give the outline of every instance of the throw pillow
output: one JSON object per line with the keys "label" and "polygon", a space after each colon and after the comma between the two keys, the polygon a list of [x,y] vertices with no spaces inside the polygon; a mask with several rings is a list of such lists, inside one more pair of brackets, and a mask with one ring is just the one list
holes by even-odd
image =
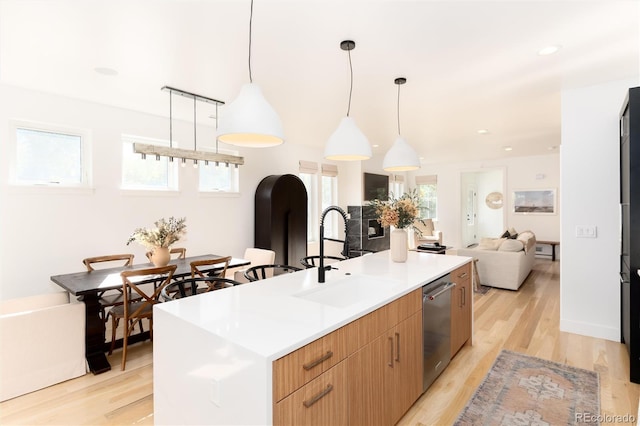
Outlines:
{"label": "throw pillow", "polygon": [[508,227],[508,231],[511,235],[516,234],[517,236],[517,231],[512,227],[510,227],[509,229]]}
{"label": "throw pillow", "polygon": [[509,238],[510,234],[508,230],[504,230],[506,231],[498,238]]}
{"label": "throw pillow", "polygon": [[508,239],[515,239],[519,236],[518,235],[517,233],[510,233],[510,236],[509,234]]}
{"label": "throw pillow", "polygon": [[502,243],[498,249],[500,251],[516,252],[521,251],[523,250],[524,246],[522,242],[516,239],[507,239]]}
{"label": "throw pillow", "polygon": [[506,238],[494,239],[496,238],[482,238],[478,246],[478,249],[483,250],[498,250],[498,249],[505,240],[506,242]]}

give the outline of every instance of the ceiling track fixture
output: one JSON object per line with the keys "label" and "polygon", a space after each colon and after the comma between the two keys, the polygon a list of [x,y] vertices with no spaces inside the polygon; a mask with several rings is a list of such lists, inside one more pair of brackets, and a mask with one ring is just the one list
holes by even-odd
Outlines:
{"label": "ceiling track fixture", "polygon": [[259,86],[253,82],[251,68],[252,25],[253,9],[253,0],[251,0],[251,4],[249,24],[249,53],[248,58],[249,78],[250,82],[243,85],[236,100],[223,109],[220,124],[220,128],[217,133],[217,137],[220,142],[238,146],[259,148],[276,146],[284,143],[284,135],[281,120],[271,105],[265,99]]}
{"label": "ceiling track fixture", "polygon": [[394,79],[394,83],[398,86],[397,107],[397,120],[398,136],[392,147],[386,154],[383,161],[383,169],[386,171],[408,171],[415,170],[420,168],[420,160],[415,150],[406,141],[401,135],[400,126],[400,86],[406,83],[406,78],[401,77]]}
{"label": "ceiling track fixture", "polygon": [[[216,152],[202,151],[197,151],[196,114],[196,102],[199,101],[216,105],[216,128],[217,126],[217,110],[219,105],[224,105],[225,102],[167,86],[163,86],[161,90],[168,91],[170,95],[169,110],[169,130],[170,134],[169,143],[169,147],[165,146],[145,144],[143,143],[134,143],[133,148],[135,153],[140,153],[143,159],[148,155],[154,155],[158,161],[162,157],[168,157],[170,162],[173,162],[175,158],[180,159],[182,165],[186,165],[186,160],[192,160],[194,167],[197,167],[199,161],[204,161],[206,166],[210,162],[215,162],[217,166],[219,163],[232,164],[236,166],[244,164],[244,158],[242,157],[218,153],[217,140],[216,143]],[[172,97],[173,93],[193,100],[194,124],[194,150],[174,148],[172,138],[173,131],[172,120]]]}
{"label": "ceiling track fixture", "polygon": [[353,71],[351,59],[351,52],[355,47],[355,42],[350,40],[345,40],[340,43],[340,48],[348,53],[350,72],[350,85],[348,106],[346,117],[343,117],[338,127],[330,137],[327,142],[325,147],[324,158],[331,160],[348,161],[366,160],[372,158],[372,148],[367,138],[356,125],[354,120],[350,116],[350,112],[353,84]]}

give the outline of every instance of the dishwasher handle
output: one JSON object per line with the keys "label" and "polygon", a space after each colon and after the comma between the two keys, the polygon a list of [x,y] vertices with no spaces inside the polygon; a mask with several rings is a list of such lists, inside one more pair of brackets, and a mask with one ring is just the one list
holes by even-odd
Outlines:
{"label": "dishwasher handle", "polygon": [[446,283],[441,289],[433,293],[428,294],[424,296],[425,298],[429,300],[433,300],[442,294],[448,291],[457,285],[451,281],[450,283]]}

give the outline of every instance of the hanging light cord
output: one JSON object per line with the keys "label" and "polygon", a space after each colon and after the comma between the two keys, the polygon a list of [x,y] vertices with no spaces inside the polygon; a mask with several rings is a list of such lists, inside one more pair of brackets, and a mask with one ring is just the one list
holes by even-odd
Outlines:
{"label": "hanging light cord", "polygon": [[350,50],[348,50],[348,54],[350,70],[350,84],[349,99],[348,104],[347,117],[349,117],[350,111],[352,94],[353,86],[353,71]]}
{"label": "hanging light cord", "polygon": [[197,151],[196,132],[196,97],[194,97],[194,151]]}
{"label": "hanging light cord", "polygon": [[251,0],[250,14],[249,29],[249,55],[248,59],[249,77],[250,83],[252,83],[251,59],[252,35],[252,27],[253,5],[253,0]]}
{"label": "hanging light cord", "polygon": [[170,113],[170,148],[172,148],[172,95],[173,91],[170,91]]}
{"label": "hanging light cord", "polygon": [[401,135],[400,126],[400,84],[398,84],[398,88],[397,105],[397,121],[398,133],[399,137]]}

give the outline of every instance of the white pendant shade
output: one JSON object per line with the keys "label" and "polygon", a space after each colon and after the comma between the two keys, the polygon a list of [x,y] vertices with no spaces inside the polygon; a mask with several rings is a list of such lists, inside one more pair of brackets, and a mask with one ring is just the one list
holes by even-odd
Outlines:
{"label": "white pendant shade", "polygon": [[281,120],[275,111],[263,96],[260,87],[253,83],[243,85],[237,98],[231,103],[221,108],[219,121],[220,125],[217,133],[218,141],[228,144],[247,147],[270,147],[284,143],[284,137]]}
{"label": "white pendant shade", "polygon": [[386,171],[406,171],[415,170],[420,168],[420,161],[418,156],[414,149],[401,137],[399,136],[390,150],[386,154],[383,161],[383,169]]}
{"label": "white pendant shade", "polygon": [[356,125],[354,121],[351,117],[344,117],[341,121],[338,127],[330,137],[325,147],[324,158],[331,160],[350,161],[365,160],[372,158],[372,150],[368,140]]}

